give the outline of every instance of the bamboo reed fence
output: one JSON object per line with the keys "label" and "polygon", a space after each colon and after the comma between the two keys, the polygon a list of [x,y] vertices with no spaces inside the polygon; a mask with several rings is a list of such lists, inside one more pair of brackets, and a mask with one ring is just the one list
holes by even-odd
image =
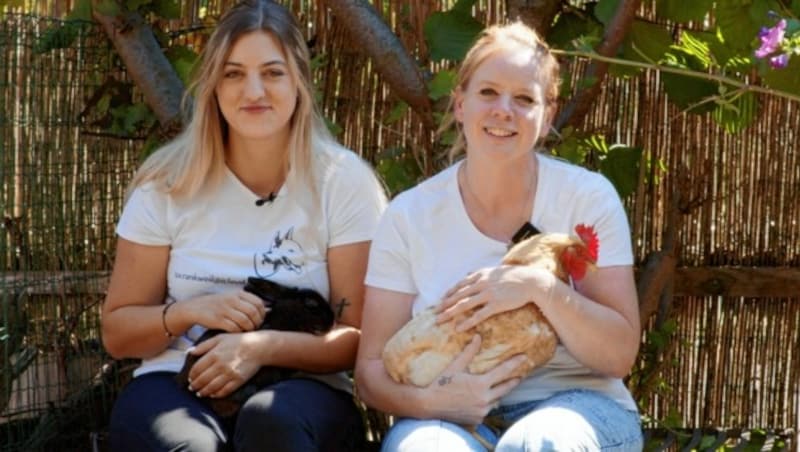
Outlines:
{"label": "bamboo reed fence", "polygon": [[[643,147],[653,177],[626,200],[638,264],[664,245],[663,234],[676,191],[684,198],[677,237],[678,270],[673,291],[675,303],[660,316],[676,321],[675,335],[659,356],[658,385],[642,408],[643,415],[691,428],[768,429],[797,432],[800,426],[800,192],[800,104],[763,95],[758,98],[759,110],[754,123],[741,133],[729,134],[708,116],[685,115],[667,101],[656,72],[646,72],[637,77],[609,80],[582,127],[606,134],[608,141]],[[123,205],[124,188],[140,158],[142,140],[105,137],[84,112],[87,101],[109,75],[125,81],[125,72],[99,27],[87,24],[72,47],[39,55],[32,52],[37,38],[59,19],[5,12],[0,18],[0,212],[4,218],[0,236],[1,337],[0,370],[0,450],[87,449],[88,432],[102,430],[115,391],[126,377],[125,363],[113,362],[101,351],[98,313],[114,252],[114,226]],[[315,71],[324,114],[343,130],[338,139],[374,163],[390,148],[415,153],[423,167],[433,171],[436,161],[422,152],[430,141],[412,113],[391,124],[384,123],[397,101],[366,58],[352,44],[346,31],[318,2],[287,1],[306,28],[315,55],[323,55],[325,63]],[[377,1],[407,48],[426,54],[421,34],[424,17],[443,6],[439,1]],[[199,25],[201,13],[214,14],[232,2],[208,2],[204,11],[189,3],[183,20],[170,24],[173,31]],[[502,2],[479,1],[476,15],[489,24],[503,18]],[[586,61],[564,60],[564,74],[579,75]],[[175,39],[203,40],[202,35],[175,34]],[[26,365],[25,371],[11,379],[11,367]]]}

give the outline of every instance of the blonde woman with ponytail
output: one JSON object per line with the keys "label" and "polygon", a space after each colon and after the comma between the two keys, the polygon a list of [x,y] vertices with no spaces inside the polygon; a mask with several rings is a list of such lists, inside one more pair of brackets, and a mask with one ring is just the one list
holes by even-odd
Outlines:
{"label": "blonde woman with ponytail", "polygon": [[[383,452],[485,451],[487,443],[499,451],[638,451],[643,447],[637,407],[622,380],[636,359],[640,335],[638,305],[632,269],[633,258],[627,217],[614,187],[603,176],[553,158],[537,149],[555,114],[559,87],[558,63],[543,40],[522,22],[487,28],[467,54],[458,74],[451,104],[452,119],[460,133],[450,155],[464,157],[426,181],[391,200],[372,241],[367,276],[363,326],[356,371],[359,396],[369,405],[398,418],[383,442]],[[523,379],[512,376],[524,356],[513,357],[481,375],[470,374],[466,367],[481,348],[478,336],[425,388],[397,382],[388,375],[381,356],[386,342],[416,313],[437,305],[439,322],[462,318],[457,327],[466,332],[485,318],[526,305],[533,302],[550,322],[559,340],[554,357]],[[573,284],[566,284],[551,273],[529,266],[499,264],[518,232],[534,231],[572,234],[580,223],[593,226],[599,238],[598,268]]]}

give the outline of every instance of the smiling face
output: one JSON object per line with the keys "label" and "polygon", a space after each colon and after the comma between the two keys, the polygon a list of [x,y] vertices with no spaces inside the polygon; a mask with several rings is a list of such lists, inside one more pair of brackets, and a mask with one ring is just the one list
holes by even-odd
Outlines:
{"label": "smiling face", "polygon": [[224,64],[222,76],[216,85],[215,92],[220,110],[228,125],[228,137],[229,143],[245,140],[276,140],[280,143],[288,141],[291,128],[291,119],[297,105],[298,90],[295,79],[290,72],[284,51],[279,41],[270,33],[258,31],[245,34],[233,44],[229,55]]}
{"label": "smiling face", "polygon": [[477,66],[466,84],[455,91],[454,113],[456,120],[461,123],[467,145],[467,152],[500,152],[511,155],[521,155],[531,151],[539,139],[547,133],[553,111],[548,105],[545,94],[549,81],[542,75],[534,50],[519,45],[496,50]]}

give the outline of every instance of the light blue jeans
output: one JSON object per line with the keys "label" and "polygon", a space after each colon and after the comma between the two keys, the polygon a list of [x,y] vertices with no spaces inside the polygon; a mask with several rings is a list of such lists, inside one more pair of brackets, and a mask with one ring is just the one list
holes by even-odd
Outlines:
{"label": "light blue jeans", "polygon": [[[613,400],[595,391],[579,389],[560,392],[547,399],[500,407],[489,414],[500,416],[508,423],[513,423],[499,438],[485,425],[478,426],[478,433],[500,452],[543,451],[642,451],[643,440],[638,413],[624,408]],[[428,451],[457,452],[486,452],[486,448],[461,426],[440,420],[424,420],[405,418],[395,423],[383,440],[382,452],[424,452]]]}

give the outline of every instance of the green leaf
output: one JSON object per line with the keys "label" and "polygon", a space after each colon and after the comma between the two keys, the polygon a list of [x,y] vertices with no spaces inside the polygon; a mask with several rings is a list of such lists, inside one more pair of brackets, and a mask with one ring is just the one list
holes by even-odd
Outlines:
{"label": "green leaf", "polygon": [[555,155],[560,157],[576,165],[583,165],[590,150],[590,148],[584,144],[583,140],[573,136],[568,136],[559,143],[551,152]]}
{"label": "green leaf", "polygon": [[668,337],[661,331],[656,330],[654,331],[647,332],[648,342],[654,349],[658,351],[664,348],[667,342]]}
{"label": "green leaf", "polygon": [[91,10],[92,12],[91,0],[77,0],[74,5],[72,9],[69,13],[66,18],[69,20],[74,20],[91,21],[92,17]]}
{"label": "green leaf", "polygon": [[683,423],[683,417],[676,408],[670,408],[669,413],[661,421],[664,427],[671,428],[679,428]]}
{"label": "green leaf", "polygon": [[728,133],[738,133],[750,125],[755,118],[758,106],[757,99],[754,93],[747,92],[729,101],[719,103],[713,114],[714,121],[723,126]]}
{"label": "green leaf", "polygon": [[181,8],[180,3],[176,0],[153,0],[153,10],[155,14],[163,18],[168,19],[181,19]]}
{"label": "green leaf", "polygon": [[677,329],[678,325],[677,321],[673,318],[668,320],[663,324],[662,329],[664,331],[670,334],[674,333]]}
{"label": "green leaf", "polygon": [[675,22],[702,21],[713,6],[713,0],[694,0],[690,1],[682,0],[656,0],[656,9],[657,17]]}
{"label": "green leaf", "polygon": [[453,6],[452,10],[462,12],[467,14],[471,14],[471,10],[477,0],[458,0],[455,6]]}
{"label": "green leaf", "polygon": [[572,44],[575,50],[593,53],[595,48],[598,44],[602,42],[602,38],[599,36],[583,35],[573,40]]}
{"label": "green leaf", "polygon": [[453,128],[442,132],[438,140],[441,145],[448,147],[453,145],[456,141],[459,132]]}
{"label": "green leaf", "polygon": [[154,134],[149,135],[146,140],[139,152],[140,161],[143,161],[163,144],[157,133],[152,133]]}
{"label": "green leaf", "polygon": [[774,0],[751,1],[731,0],[721,0],[716,2],[716,15],[718,31],[725,45],[738,53],[750,51],[752,43],[755,39],[762,25],[768,17],[768,11],[772,10],[776,11],[780,10],[780,5]]}
{"label": "green leaf", "polygon": [[424,25],[424,35],[429,48],[432,61],[448,60],[457,61],[462,60],[480,32],[485,26],[469,14],[458,10],[452,10],[445,12],[436,12],[430,15]]}
{"label": "green leaf", "polygon": [[606,154],[610,148],[607,144],[603,135],[595,134],[585,139],[585,143],[587,144],[594,150],[601,154]]}
{"label": "green leaf", "polygon": [[[622,57],[627,60],[651,63],[656,63],[661,60],[664,55],[669,49],[673,42],[670,32],[662,26],[635,19],[622,47]],[[621,76],[628,76],[637,74],[642,70],[639,68],[620,65],[611,65],[610,69],[614,75]]]}
{"label": "green leaf", "polygon": [[760,68],[760,72],[763,78],[764,83],[770,88],[783,91],[797,95],[800,95],[800,55],[793,55],[790,59],[787,67],[780,69],[774,69],[765,64]]}
{"label": "green leaf", "polygon": [[429,97],[433,100],[437,100],[443,97],[450,95],[455,88],[457,80],[457,74],[455,70],[441,70],[435,74],[435,75],[428,85]]}
{"label": "green leaf", "polygon": [[127,108],[127,113],[124,118],[124,129],[128,134],[133,135],[137,132],[139,125],[148,123],[148,118],[153,116],[149,108],[146,104],[140,102],[132,105]]}
{"label": "green leaf", "polygon": [[101,14],[107,16],[117,16],[122,11],[116,1],[112,0],[98,0],[94,6],[95,9]]}
{"label": "green leaf", "polygon": [[703,36],[692,32],[682,31],[679,44],[675,48],[680,49],[686,57],[692,58],[695,63],[693,66],[704,70],[708,68],[712,65],[710,46],[708,42],[702,39]]}
{"label": "green leaf", "polygon": [[631,40],[630,47],[625,50],[625,56],[635,61],[641,61],[653,63],[660,61],[672,44],[673,40],[670,31],[662,26],[635,19],[631,26],[630,35]]}
{"label": "green leaf", "polygon": [[394,106],[384,121],[385,124],[391,124],[398,121],[405,116],[408,111],[408,104],[402,101],[400,101]]}
{"label": "green leaf", "polygon": [[[700,114],[711,111],[715,108],[715,104],[709,100],[718,94],[718,83],[704,79],[665,72],[659,75],[670,102],[691,113]],[[665,62],[665,66],[702,71],[702,63],[689,54],[684,53],[680,48],[673,48],[670,55],[671,59]]]}
{"label": "green leaf", "polygon": [[125,2],[126,8],[130,11],[137,11],[139,8],[152,2],[152,0],[126,0],[126,4]]}
{"label": "green leaf", "polygon": [[740,52],[736,52],[726,46],[718,34],[706,31],[688,31],[684,30],[680,36],[679,43],[675,46],[683,51],[683,52],[696,58],[698,62],[703,63],[702,68],[715,67],[725,67],[734,59],[741,61],[741,59],[748,60],[748,57],[742,57]]}
{"label": "green leaf", "polygon": [[328,63],[327,54],[322,51],[314,56],[311,60],[310,65],[312,73],[320,69],[326,67]]}
{"label": "green leaf", "polygon": [[556,22],[547,36],[547,40],[550,45],[556,48],[566,49],[574,46],[574,41],[582,37],[590,37],[598,38],[602,36],[603,30],[599,23],[587,16],[582,16],[572,12],[566,12],[559,15]]}
{"label": "green leaf", "polygon": [[704,435],[701,440],[699,445],[697,446],[697,450],[708,450],[716,441],[716,436],[714,435]]}
{"label": "green leaf", "polygon": [[325,123],[330,133],[335,137],[336,137],[340,136],[343,131],[343,129],[341,126],[327,118],[328,117],[323,117]]}
{"label": "green leaf", "polygon": [[184,46],[172,46],[164,52],[167,58],[186,87],[190,82],[193,68],[198,59],[198,54],[188,47]]}
{"label": "green leaf", "polygon": [[142,129],[146,129],[153,125],[156,119],[154,115],[146,104],[140,102],[129,105],[122,105],[111,108],[111,114],[113,118],[112,124],[109,128],[109,132],[120,135],[127,136],[134,136]]}
{"label": "green leaf", "polygon": [[61,24],[56,24],[44,30],[35,43],[33,49],[34,53],[40,54],[48,52],[55,49],[61,49],[70,47],[74,42],[78,35],[81,26],[78,22],[68,21]]}
{"label": "green leaf", "polygon": [[390,194],[394,195],[413,186],[421,176],[421,172],[411,152],[401,148],[391,148],[381,152],[378,158],[376,169],[381,178],[385,183]]}
{"label": "green leaf", "polygon": [[786,21],[787,23],[785,31],[785,36],[792,36],[800,30],[800,20],[793,18],[787,18]]}
{"label": "green leaf", "polygon": [[748,8],[742,5],[737,1],[729,0],[722,0],[717,4],[716,13],[717,25],[720,33],[725,43],[730,49],[743,50],[749,47],[751,41],[758,31],[758,26],[752,22],[749,15]]}
{"label": "green leaf", "polygon": [[610,180],[617,190],[620,197],[624,198],[631,194],[637,188],[639,173],[639,166],[642,154],[642,149],[638,147],[631,147],[620,145],[612,145],[605,157],[600,163],[599,170],[603,174]]}
{"label": "green leaf", "polygon": [[602,23],[607,27],[613,18],[618,8],[619,4],[621,0],[599,0],[594,10],[595,17]]}
{"label": "green leaf", "polygon": [[111,93],[105,93],[100,99],[97,103],[95,109],[98,115],[101,116],[105,115],[107,113],[110,106],[111,98]]}
{"label": "green leaf", "polygon": [[[706,74],[710,68],[717,68],[720,64],[719,60],[723,60],[728,68],[738,63],[736,59],[731,59],[732,52],[720,42],[715,34],[704,32],[682,32],[679,43],[673,46],[666,56],[665,66],[686,69]],[[661,79],[670,101],[689,113],[702,114],[714,110],[716,106],[715,99],[719,97],[719,83],[709,80],[665,72],[661,74]]]}

